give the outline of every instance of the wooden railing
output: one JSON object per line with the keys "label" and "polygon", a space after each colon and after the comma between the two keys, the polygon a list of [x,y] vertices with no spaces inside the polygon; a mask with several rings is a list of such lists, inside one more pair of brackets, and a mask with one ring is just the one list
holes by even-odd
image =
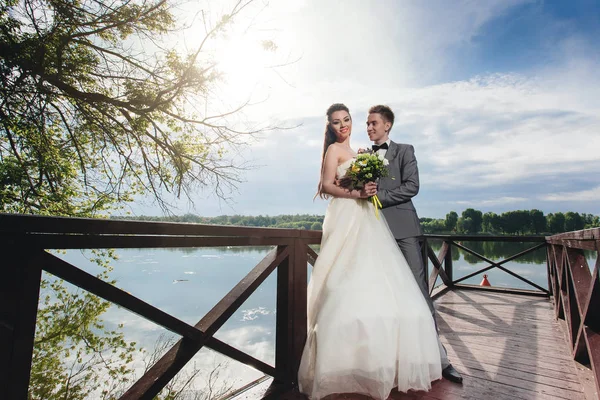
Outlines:
{"label": "wooden railing", "polygon": [[[484,289],[488,290],[522,294],[550,296],[550,291],[527,279],[503,266],[505,264],[546,246],[546,242],[544,236],[494,236],[472,235],[436,235],[426,234],[424,238],[422,249],[426,270],[428,270],[428,260],[433,264],[429,276],[429,293],[434,297],[440,296],[447,290],[452,288],[475,289],[483,289],[477,286],[461,284],[461,282],[494,268],[501,270],[531,286],[534,290],[522,290],[511,288],[490,287]],[[494,261],[478,253],[464,245],[463,242],[497,242],[532,243],[533,245],[527,249],[512,255],[500,261]],[[487,266],[469,274],[459,278],[454,277],[452,257],[453,246],[470,254],[488,264]],[[430,244],[431,240],[439,240],[443,241],[439,254],[436,255]],[[436,287],[438,276],[442,282],[441,286]]]}
{"label": "wooden railing", "polygon": [[[554,302],[556,318],[564,319],[568,330],[568,338],[573,358],[582,364],[590,366],[596,383],[596,393],[600,393],[600,260],[600,228],[591,229],[560,234],[548,237],[547,257],[549,272],[549,280],[554,296]],[[592,272],[587,262],[584,250],[596,252],[596,261]]]}
{"label": "wooden railing", "polygon": [[[205,346],[252,367],[275,379],[275,386],[284,390],[296,384],[296,377],[307,329],[306,311],[307,263],[313,264],[318,255],[307,245],[320,243],[322,233],[318,231],[111,220],[66,218],[0,214],[0,247],[2,251],[0,289],[0,399],[26,399],[29,382],[41,275],[45,271],[141,316],[181,336],[180,340],[123,395],[121,399],[153,399],[199,350]],[[422,249],[427,270],[432,265],[429,281],[430,294],[435,297],[452,288],[475,289],[480,287],[460,282],[494,268],[501,270],[533,287],[529,290],[492,287],[485,290],[534,295],[553,296],[557,318],[566,319],[574,358],[592,369],[598,387],[600,380],[600,305],[599,257],[593,272],[589,271],[583,250],[598,251],[600,244],[600,228],[552,236],[547,238],[534,236],[483,236],[425,235]],[[274,246],[273,250],[196,324],[192,326],[56,257],[46,250],[56,249],[218,247],[225,246]],[[276,345],[275,363],[273,367],[213,337],[215,333],[275,269],[277,273]],[[546,246],[547,252],[548,290],[504,267],[506,263]],[[465,246],[464,242],[482,241],[533,243],[531,247],[500,261],[494,261]],[[487,267],[455,279],[452,260],[453,247],[487,262]],[[437,255],[431,247],[431,240],[441,240],[443,244]],[[438,277],[443,282],[436,287]]]}
{"label": "wooden railing", "polygon": [[[320,243],[321,232],[298,230],[110,220],[66,218],[0,214],[0,247],[2,251],[0,289],[0,399],[26,399],[30,375],[39,292],[42,271],[46,271],[102,298],[129,310],[181,336],[181,340],[168,350],[120,399],[153,399],[200,349],[205,346],[252,367],[272,377],[284,387],[294,386],[307,328],[306,311],[307,262],[313,263],[318,255],[307,245]],[[275,246],[271,252],[194,326],[190,325],[126,292],[95,277],[51,254],[47,249],[154,248],[193,247],[215,247],[219,246]],[[233,314],[265,279],[277,269],[276,356],[274,367],[212,337],[215,333]]]}

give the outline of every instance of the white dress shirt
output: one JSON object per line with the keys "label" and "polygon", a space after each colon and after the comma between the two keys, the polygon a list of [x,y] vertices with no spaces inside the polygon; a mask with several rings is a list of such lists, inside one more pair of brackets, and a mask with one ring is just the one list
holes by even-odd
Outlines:
{"label": "white dress shirt", "polygon": [[[385,157],[386,154],[388,149],[379,149],[377,152],[378,155],[383,155]],[[392,139],[388,139],[385,143],[387,143],[388,147],[389,147],[391,140]],[[383,144],[382,142],[381,144]]]}

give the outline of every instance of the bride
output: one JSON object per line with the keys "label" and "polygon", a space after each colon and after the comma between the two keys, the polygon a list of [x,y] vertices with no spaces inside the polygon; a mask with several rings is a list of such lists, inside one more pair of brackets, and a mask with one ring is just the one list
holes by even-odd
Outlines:
{"label": "bride", "polygon": [[401,391],[430,389],[432,381],[441,378],[440,352],[434,320],[409,267],[397,245],[382,215],[376,219],[372,203],[365,199],[377,193],[376,183],[367,184],[363,190],[348,191],[336,185],[336,180],[343,176],[356,154],[350,147],[352,123],[348,108],[342,104],[333,104],[328,110],[320,181],[317,194],[323,197],[332,197],[325,215],[320,253],[314,267],[308,289],[308,334],[301,361],[298,379],[300,391],[315,400],[334,393],[359,393],[383,400],[387,398],[394,387]]}

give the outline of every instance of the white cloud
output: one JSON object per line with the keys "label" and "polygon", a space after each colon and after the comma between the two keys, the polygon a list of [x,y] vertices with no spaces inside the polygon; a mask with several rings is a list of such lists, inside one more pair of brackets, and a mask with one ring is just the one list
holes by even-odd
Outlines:
{"label": "white cloud", "polygon": [[589,190],[578,191],[572,192],[566,192],[554,193],[539,197],[540,199],[545,201],[560,202],[568,201],[573,202],[590,202],[594,201],[596,202],[600,201],[600,186],[599,186]]}
{"label": "white cloud", "polygon": [[484,200],[473,200],[455,201],[454,203],[456,204],[470,206],[487,207],[491,206],[512,204],[519,203],[527,200],[526,198],[520,197],[501,197],[497,198]]}
{"label": "white cloud", "polygon": [[250,321],[255,320],[261,316],[268,315],[272,312],[263,307],[256,307],[258,308],[242,310],[241,311],[243,315],[241,319],[241,321]]}

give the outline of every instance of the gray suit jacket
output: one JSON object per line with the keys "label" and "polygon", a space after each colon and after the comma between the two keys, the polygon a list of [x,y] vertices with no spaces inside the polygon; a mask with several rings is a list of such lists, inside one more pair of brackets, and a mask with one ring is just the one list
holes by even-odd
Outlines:
{"label": "gray suit jacket", "polygon": [[389,162],[389,176],[380,180],[377,194],[383,206],[382,211],[393,234],[396,239],[421,236],[423,232],[414,206],[411,200],[419,191],[419,177],[417,163],[414,153],[414,146],[406,144],[401,144],[391,141],[385,157]]}

